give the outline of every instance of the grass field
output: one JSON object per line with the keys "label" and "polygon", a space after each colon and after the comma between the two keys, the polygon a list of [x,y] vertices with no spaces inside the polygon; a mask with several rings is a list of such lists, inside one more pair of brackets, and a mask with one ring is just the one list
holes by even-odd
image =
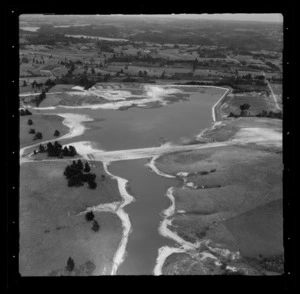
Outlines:
{"label": "grass field", "polygon": [[[56,138],[54,135],[55,130],[59,131],[61,136],[69,132],[69,128],[62,124],[63,118],[59,116],[53,115],[44,115],[34,114],[29,116],[20,116],[20,147],[22,147],[30,145],[47,140]],[[39,140],[33,140],[35,134],[29,134],[29,129],[35,129],[36,132],[42,132],[43,138]],[[33,122],[33,125],[28,125],[28,121],[30,118]]]}
{"label": "grass field", "polygon": [[[242,257],[256,258],[260,255],[267,258],[283,254],[283,229],[282,206],[282,154],[277,152],[279,148],[258,148],[254,145],[245,145],[243,146],[231,146],[202,149],[197,151],[181,152],[165,155],[157,159],[156,165],[162,172],[175,175],[179,172],[187,172],[186,182],[188,185],[184,188],[175,188],[173,193],[175,200],[175,214],[171,227],[185,240],[192,242],[199,240],[210,240],[216,244],[220,244],[231,251],[239,251]],[[237,125],[227,133],[227,137],[223,134],[223,141],[235,135],[241,126],[246,127],[268,126],[275,129],[281,128],[276,120],[243,119],[234,121]],[[174,262],[173,267],[169,264],[164,270],[171,272],[182,262],[186,265],[186,272],[190,274],[204,274],[206,269],[198,265],[198,271],[192,266],[195,262],[186,257],[180,262],[174,257],[170,257],[169,263]],[[210,132],[216,132],[218,137],[219,130],[215,129]]]}
{"label": "grass field", "polygon": [[261,95],[258,93],[251,94],[253,95],[245,94],[241,95],[237,94],[232,95],[228,95],[224,101],[224,102],[221,107],[221,109],[223,117],[227,117],[231,111],[235,114],[240,114],[240,105],[244,104],[246,103],[250,105],[249,111],[251,116],[252,115],[256,115],[260,113],[264,110],[277,112],[276,104],[271,96]]}
{"label": "grass field", "polygon": [[111,179],[106,175],[105,181],[101,181],[101,175],[105,174],[102,164],[91,162],[92,168],[91,172],[95,173],[98,186],[95,190],[90,190],[87,186],[76,188],[67,186],[67,182],[62,173],[68,162],[53,162],[27,163],[21,166],[20,175],[20,268],[21,275],[27,276],[68,275],[64,269],[68,258],[71,257],[75,263],[75,274],[80,275],[110,274],[114,254],[121,240],[122,232],[121,222],[117,216],[109,212],[101,212],[95,213],[95,218],[101,227],[97,233],[91,230],[92,223],[85,220],[84,215],[78,213],[89,207],[101,204],[120,200],[116,181]]}

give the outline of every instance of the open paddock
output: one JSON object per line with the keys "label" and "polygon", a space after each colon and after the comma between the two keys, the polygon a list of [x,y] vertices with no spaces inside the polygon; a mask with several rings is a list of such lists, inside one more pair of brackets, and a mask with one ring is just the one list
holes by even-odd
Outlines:
{"label": "open paddock", "polygon": [[[59,116],[53,115],[47,115],[33,114],[26,116],[20,116],[20,134],[19,132],[20,140],[20,147],[22,147],[38,143],[47,140],[56,138],[54,135],[55,130],[59,131],[61,136],[69,132],[69,128],[62,124],[63,118]],[[40,140],[33,140],[35,134],[29,134],[30,129],[35,129],[36,132],[41,132],[44,137]],[[33,122],[33,125],[28,125],[28,121],[30,118]]]}
{"label": "open paddock", "polygon": [[[78,188],[67,186],[67,181],[63,175],[64,169],[71,161],[30,163],[22,164],[20,172],[20,240],[19,271],[22,276],[49,276],[72,275],[110,275],[112,267],[113,258],[121,240],[122,234],[121,220],[112,212],[94,212],[95,218],[101,228],[97,233],[91,229],[92,223],[85,220],[85,214],[79,214],[99,204],[121,200],[118,191],[117,182],[106,175],[105,180],[101,181],[101,175],[105,173],[102,164],[91,162],[91,172],[96,174],[97,189],[93,190],[89,189],[86,185]],[[74,260],[75,268],[72,273],[65,270],[69,256]]]}

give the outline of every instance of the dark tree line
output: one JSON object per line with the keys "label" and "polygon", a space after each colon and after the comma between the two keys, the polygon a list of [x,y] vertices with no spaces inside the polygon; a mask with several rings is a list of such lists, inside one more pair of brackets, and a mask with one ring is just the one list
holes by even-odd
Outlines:
{"label": "dark tree line", "polygon": [[45,90],[43,89],[41,94],[35,97],[34,101],[35,101],[37,108],[41,102],[46,98],[46,94],[47,90],[45,88]]}
{"label": "dark tree line", "polygon": [[65,168],[64,175],[67,178],[69,187],[79,187],[84,185],[84,182],[87,182],[90,189],[94,189],[97,187],[97,183],[95,182],[96,176],[96,174],[90,173],[90,167],[88,163],[86,162],[84,166],[82,162],[80,159],[76,162],[74,159],[71,165],[69,165]]}
{"label": "dark tree line", "polygon": [[39,148],[39,152],[42,153],[46,152],[49,157],[56,157],[63,158],[64,156],[73,157],[78,154],[74,146],[70,145],[68,146],[70,147],[65,146],[64,148],[61,147],[63,146],[56,141],[55,141],[53,145],[50,141],[46,146],[41,144],[40,144]]}
{"label": "dark tree line", "polygon": [[[236,118],[241,117],[251,116],[249,112],[248,111],[250,107],[250,105],[246,103],[241,105],[240,106],[240,114],[234,114],[232,111],[228,116],[228,117],[232,117]],[[282,119],[282,112],[276,112],[263,110],[262,112],[256,115],[256,117],[262,117],[275,118]]]}
{"label": "dark tree line", "polygon": [[32,114],[26,107],[25,111],[24,109],[21,109],[19,113],[20,113],[20,116],[32,115]]}
{"label": "dark tree line", "polygon": [[263,110],[263,111],[255,116],[259,117],[263,117],[274,118],[282,119],[282,114],[281,110],[280,112],[267,111]]}

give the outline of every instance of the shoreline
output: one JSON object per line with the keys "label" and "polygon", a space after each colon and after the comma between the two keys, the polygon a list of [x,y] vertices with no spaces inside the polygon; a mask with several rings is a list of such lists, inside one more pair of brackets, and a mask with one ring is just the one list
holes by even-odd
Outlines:
{"label": "shoreline", "polygon": [[[160,223],[158,230],[160,235],[167,238],[171,239],[180,245],[180,247],[176,247],[162,246],[158,251],[158,256],[156,260],[156,264],[152,273],[157,276],[162,274],[162,268],[164,264],[167,257],[174,253],[185,253],[189,251],[189,250],[193,250],[199,248],[200,242],[194,244],[184,240],[174,232],[168,228],[172,223],[172,219],[169,218],[175,214],[175,200],[173,194],[174,187],[170,187],[167,191],[165,195],[171,201],[171,205],[167,208],[162,211],[163,219]],[[157,157],[153,157],[150,163],[146,164],[152,171],[156,173],[160,176],[171,178],[175,178],[175,176],[163,173],[164,172],[159,171],[155,165],[155,160],[160,156],[155,156]]]}
{"label": "shoreline", "polygon": [[[56,114],[50,113],[44,113],[40,115],[56,115],[64,118],[65,119],[61,122],[70,129],[68,133],[57,138],[48,140],[31,145],[23,147],[20,150],[20,165],[25,162],[27,162],[28,158],[24,157],[23,155],[26,150],[40,145],[41,144],[47,144],[45,143],[61,140],[67,139],[82,135],[85,131],[87,129],[83,124],[83,122],[92,121],[93,121],[93,119],[86,115],[81,114],[65,113],[60,113]],[[32,154],[27,155],[30,157],[31,155]]]}
{"label": "shoreline", "polygon": [[213,105],[212,109],[212,113],[213,121],[216,122],[216,108],[218,105],[223,99],[230,91],[230,90],[228,87],[226,91],[219,100]]}
{"label": "shoreline", "polygon": [[[147,103],[156,102],[161,102],[163,106],[167,104],[163,97],[164,97],[163,93],[155,93],[150,89],[157,87],[163,88],[174,87],[183,87],[212,88],[226,90],[226,91],[214,106],[213,108],[224,98],[230,89],[225,87],[202,85],[185,85],[163,84],[162,85],[156,84],[150,84],[145,83],[143,84],[146,88],[146,93],[145,99],[133,100],[128,100],[116,102],[109,102],[100,104],[80,105],[74,106],[76,105],[61,105],[45,107],[29,107],[37,110],[54,110],[58,108],[67,109],[102,109],[119,110],[120,108],[137,106],[138,107],[144,107]],[[69,92],[77,95],[86,95],[82,93],[95,94],[95,91],[85,90],[81,92]],[[65,93],[63,92],[51,92],[54,94],[61,93]],[[214,115],[214,110],[213,113],[213,119],[215,122]],[[107,99],[108,102],[112,100]],[[25,93],[23,96],[27,95]],[[135,96],[134,94],[130,96]],[[148,86],[148,92],[147,90]]]}
{"label": "shoreline", "polygon": [[136,199],[127,192],[126,187],[129,181],[123,178],[116,176],[112,174],[108,171],[108,165],[111,163],[103,161],[104,170],[112,178],[117,180],[118,184],[119,192],[123,200],[119,204],[115,211],[115,212],[121,220],[123,229],[122,238],[118,248],[114,256],[111,275],[115,275],[119,267],[124,260],[126,256],[126,248],[129,236],[132,232],[132,228],[129,216],[124,210],[123,208],[128,205]]}

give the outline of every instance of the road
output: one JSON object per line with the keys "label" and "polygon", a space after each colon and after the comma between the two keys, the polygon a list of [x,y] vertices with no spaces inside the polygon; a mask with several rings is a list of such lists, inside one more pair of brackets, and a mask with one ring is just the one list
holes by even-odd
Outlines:
{"label": "road", "polygon": [[271,92],[271,94],[275,102],[276,108],[281,111],[282,110],[280,106],[279,108],[278,102],[276,97],[277,97],[274,93],[270,85],[269,81],[267,81],[268,86]]}

